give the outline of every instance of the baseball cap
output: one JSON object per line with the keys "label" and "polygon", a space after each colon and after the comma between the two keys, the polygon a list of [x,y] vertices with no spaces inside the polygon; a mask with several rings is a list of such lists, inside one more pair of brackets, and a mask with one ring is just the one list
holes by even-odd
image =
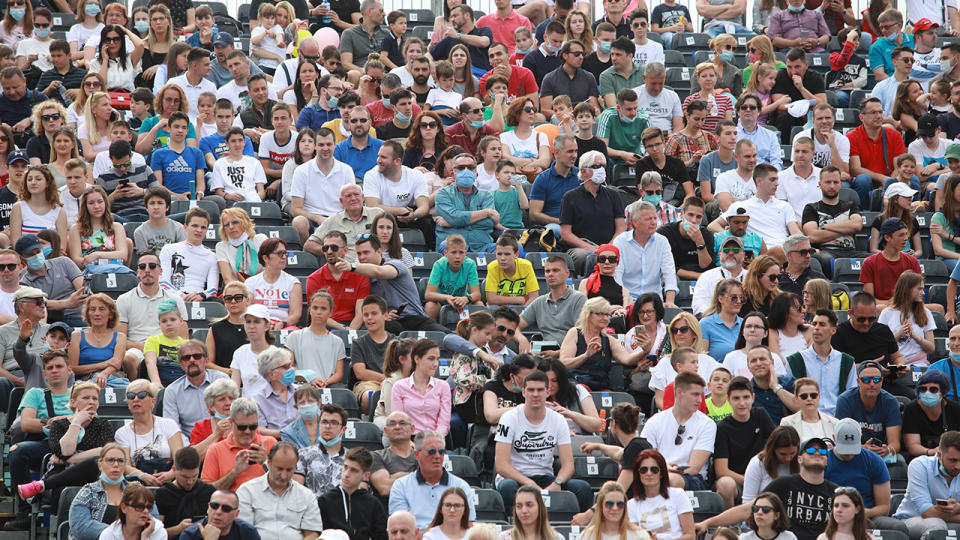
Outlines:
{"label": "baseball cap", "polygon": [[731,204],[728,208],[724,215],[724,219],[728,219],[732,217],[749,217],[749,211],[745,204],[741,201],[738,201]]}
{"label": "baseball cap", "polygon": [[721,248],[732,242],[738,245],[742,250],[744,247],[744,243],[741,237],[736,236],[732,234],[725,238],[724,238],[721,244]]}
{"label": "baseball cap", "polygon": [[42,249],[42,245],[36,235],[31,234],[27,234],[20,237],[15,244],[14,249],[22,256],[28,256],[36,249]]}
{"label": "baseball cap", "polygon": [[844,418],[839,421],[837,425],[835,434],[836,446],[836,453],[843,455],[858,455],[861,451],[861,438],[862,434],[859,422],[851,418]]}
{"label": "baseball cap", "polygon": [[896,195],[912,198],[917,192],[916,190],[912,189],[909,185],[899,181],[895,181],[888,186],[884,192],[883,199],[888,199]]}
{"label": "baseball cap", "polygon": [[914,33],[940,27],[938,23],[933,22],[927,18],[922,18],[913,24]]}
{"label": "baseball cap", "polygon": [[918,126],[917,131],[917,136],[930,137],[935,135],[939,125],[938,119],[934,114],[926,113],[921,116],[917,121]]}
{"label": "baseball cap", "polygon": [[65,333],[68,341],[71,339],[72,333],[74,329],[70,326],[63,322],[59,321],[50,325],[47,331],[47,334],[54,330],[59,330]]}
{"label": "baseball cap", "polygon": [[24,299],[43,298],[47,298],[47,294],[39,289],[32,287],[22,286],[14,293],[13,300],[15,302]]}
{"label": "baseball cap", "polygon": [[267,307],[262,304],[252,304],[245,310],[245,315],[250,315],[261,319],[270,320],[269,312]]}
{"label": "baseball cap", "polygon": [[226,32],[219,32],[215,37],[213,41],[214,46],[218,45],[225,46],[234,46],[234,37],[230,33]]}
{"label": "baseball cap", "polygon": [[824,448],[828,448],[829,449],[833,444],[827,439],[819,437],[812,437],[803,441],[800,449],[801,453],[811,446],[818,445]]}
{"label": "baseball cap", "polygon": [[870,360],[862,362],[858,367],[857,372],[858,375],[868,368],[875,368],[881,371],[881,374],[883,369],[881,365],[875,361]]}
{"label": "baseball cap", "polygon": [[10,165],[17,161],[23,161],[29,163],[29,159],[26,150],[16,150],[9,153],[7,160],[5,164]]}
{"label": "baseball cap", "polygon": [[906,229],[907,228],[901,219],[897,218],[888,218],[882,222],[880,231],[882,236],[885,236],[893,234],[902,229]]}
{"label": "baseball cap", "polygon": [[960,159],[960,143],[953,143],[946,148],[945,155],[946,158],[951,158]]}

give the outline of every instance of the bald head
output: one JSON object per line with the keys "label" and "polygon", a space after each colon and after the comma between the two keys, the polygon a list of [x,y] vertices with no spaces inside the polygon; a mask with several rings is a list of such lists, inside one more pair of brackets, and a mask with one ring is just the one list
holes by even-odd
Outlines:
{"label": "bald head", "polygon": [[300,43],[298,50],[301,58],[308,57],[318,57],[320,54],[320,48],[319,43],[314,37],[310,36],[303,39]]}
{"label": "bald head", "polygon": [[419,533],[414,515],[408,511],[396,511],[388,517],[387,530],[389,540],[412,540],[416,539]]}

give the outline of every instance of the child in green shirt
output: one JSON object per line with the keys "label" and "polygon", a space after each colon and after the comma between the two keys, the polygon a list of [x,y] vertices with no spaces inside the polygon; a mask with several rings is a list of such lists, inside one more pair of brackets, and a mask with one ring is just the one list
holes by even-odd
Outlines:
{"label": "child in green shirt", "polygon": [[733,413],[733,410],[727,396],[727,389],[733,375],[725,367],[718,367],[712,372],[708,383],[711,393],[705,400],[707,408],[707,415],[717,423]]}
{"label": "child in green shirt", "polygon": [[522,210],[529,209],[529,203],[525,192],[517,186],[513,179],[516,174],[516,167],[510,159],[500,159],[496,165],[495,172],[498,183],[498,189],[493,192],[495,208],[500,215],[500,222],[494,227],[499,230],[514,229],[524,229]]}
{"label": "child in green shirt", "polygon": [[176,301],[168,298],[161,301],[158,306],[158,322],[162,333],[147,338],[144,347],[144,360],[149,378],[152,383],[165,387],[185,374],[178,362],[178,347],[187,340],[178,335],[183,320],[178,309]]}

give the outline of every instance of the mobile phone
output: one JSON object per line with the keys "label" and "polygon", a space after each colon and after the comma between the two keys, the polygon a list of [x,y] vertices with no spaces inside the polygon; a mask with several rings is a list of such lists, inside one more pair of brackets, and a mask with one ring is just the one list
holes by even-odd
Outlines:
{"label": "mobile phone", "polygon": [[647,358],[651,363],[651,367],[656,366],[659,360],[659,357],[655,354],[649,354],[648,356],[647,354]]}
{"label": "mobile phone", "polygon": [[407,301],[398,306],[396,310],[397,314],[402,314],[408,305]]}
{"label": "mobile phone", "polygon": [[945,499],[936,499],[936,504],[939,505],[945,506],[949,505],[949,500]]}

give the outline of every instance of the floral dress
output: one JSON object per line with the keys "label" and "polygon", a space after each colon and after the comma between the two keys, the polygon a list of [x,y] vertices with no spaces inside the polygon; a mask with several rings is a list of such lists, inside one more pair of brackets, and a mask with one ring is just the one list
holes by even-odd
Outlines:
{"label": "floral dress", "polygon": [[454,409],[466,423],[472,423],[483,417],[482,412],[482,390],[484,385],[493,378],[493,371],[485,362],[460,353],[454,355],[451,363],[450,376],[454,381],[453,401]]}

